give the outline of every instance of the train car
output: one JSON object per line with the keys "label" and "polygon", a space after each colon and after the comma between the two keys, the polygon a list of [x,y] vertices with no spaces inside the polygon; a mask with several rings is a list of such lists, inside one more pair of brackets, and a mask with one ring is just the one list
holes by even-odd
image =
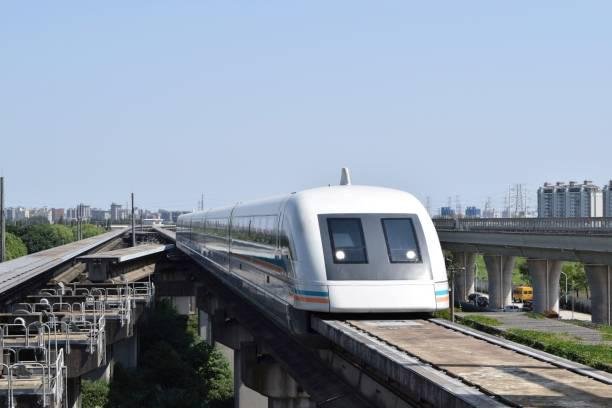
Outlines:
{"label": "train car", "polygon": [[181,215],[177,223],[177,246],[243,296],[291,330],[300,331],[306,329],[308,313],[381,313],[432,312],[448,307],[448,286],[444,260],[436,230],[426,210],[416,198],[403,191],[378,187],[345,184],[318,188],[267,199],[237,204],[233,206]]}

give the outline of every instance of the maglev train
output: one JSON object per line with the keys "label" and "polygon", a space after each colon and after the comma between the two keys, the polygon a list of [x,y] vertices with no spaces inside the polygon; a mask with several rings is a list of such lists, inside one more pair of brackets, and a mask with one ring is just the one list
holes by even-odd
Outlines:
{"label": "maglev train", "polygon": [[448,286],[444,258],[434,225],[423,205],[409,193],[387,188],[352,185],[346,181],[340,185],[316,188],[287,195],[182,215],[177,222],[177,246],[212,273],[290,330],[300,332],[307,330],[309,313],[368,313],[431,312],[449,307]]}

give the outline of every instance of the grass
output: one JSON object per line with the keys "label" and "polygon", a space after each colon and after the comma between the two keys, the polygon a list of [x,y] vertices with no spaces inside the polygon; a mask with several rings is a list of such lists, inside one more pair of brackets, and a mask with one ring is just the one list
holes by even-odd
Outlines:
{"label": "grass", "polygon": [[465,323],[467,323],[472,322],[487,326],[500,326],[502,323],[498,320],[494,318],[486,316],[476,314],[472,315],[463,316],[461,320]]}
{"label": "grass", "polygon": [[612,350],[610,346],[602,344],[595,345],[578,343],[574,338],[566,335],[532,330],[518,329],[509,329],[504,335],[507,339],[562,357],[603,370],[608,372],[612,372]]}
{"label": "grass", "polygon": [[433,313],[434,317],[437,318],[448,320],[450,320],[450,309],[442,309],[444,310],[440,310]]}
{"label": "grass", "polygon": [[525,312],[525,315],[530,318],[537,319],[545,319],[545,316],[542,314],[531,311],[529,312]]}
{"label": "grass", "polygon": [[[597,328],[600,332],[604,341],[612,341],[612,326],[604,325],[602,325]],[[612,350],[610,352],[612,355]]]}
{"label": "grass", "polygon": [[564,321],[579,326],[586,327],[592,329],[598,330],[602,336],[602,340],[607,341],[612,341],[612,326],[599,324],[586,321],[576,320],[566,320]]}

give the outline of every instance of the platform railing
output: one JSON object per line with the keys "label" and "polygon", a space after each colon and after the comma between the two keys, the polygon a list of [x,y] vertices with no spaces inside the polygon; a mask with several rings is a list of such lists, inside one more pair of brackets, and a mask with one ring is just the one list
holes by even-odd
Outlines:
{"label": "platform railing", "polygon": [[595,218],[460,218],[456,219],[450,218],[435,218],[433,221],[438,231],[462,231],[485,232],[513,232],[536,233],[558,233],[573,234],[612,235],[612,217],[597,217]]}

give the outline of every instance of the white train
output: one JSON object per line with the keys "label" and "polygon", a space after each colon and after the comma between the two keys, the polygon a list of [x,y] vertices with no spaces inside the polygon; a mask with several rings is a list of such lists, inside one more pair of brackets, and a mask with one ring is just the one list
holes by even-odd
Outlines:
{"label": "white train", "polygon": [[353,313],[431,312],[449,307],[448,286],[444,259],[435,227],[422,204],[409,193],[386,188],[351,185],[344,185],[317,188],[274,198],[242,203],[229,207],[187,214],[179,217],[177,225],[177,246],[289,329],[300,332],[307,328],[307,312]]}

